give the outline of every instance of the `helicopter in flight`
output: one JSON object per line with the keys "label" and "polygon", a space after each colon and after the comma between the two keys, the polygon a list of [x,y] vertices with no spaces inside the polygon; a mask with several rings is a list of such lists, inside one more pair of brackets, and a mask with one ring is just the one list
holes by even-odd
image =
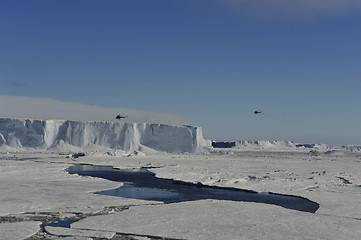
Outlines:
{"label": "helicopter in flight", "polygon": [[254,111],[254,114],[259,114],[263,112],[261,111],[256,111],[258,110]]}
{"label": "helicopter in flight", "polygon": [[127,116],[121,116],[119,113],[116,117],[116,119],[121,119],[129,117]]}

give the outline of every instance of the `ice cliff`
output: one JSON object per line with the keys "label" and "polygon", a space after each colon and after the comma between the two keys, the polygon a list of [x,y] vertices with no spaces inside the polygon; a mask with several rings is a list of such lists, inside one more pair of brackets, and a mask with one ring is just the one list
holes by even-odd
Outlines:
{"label": "ice cliff", "polygon": [[170,152],[201,152],[203,147],[203,139],[201,127],[179,125],[179,126],[151,123],[131,123],[107,121],[82,121],[60,120],[40,120],[28,119],[0,118],[0,146],[5,145],[16,148],[50,149],[59,144],[65,143],[77,147],[85,147],[93,145],[98,145],[108,147],[114,149],[119,149],[127,151],[132,151],[139,150],[142,145],[152,148],[159,151]]}

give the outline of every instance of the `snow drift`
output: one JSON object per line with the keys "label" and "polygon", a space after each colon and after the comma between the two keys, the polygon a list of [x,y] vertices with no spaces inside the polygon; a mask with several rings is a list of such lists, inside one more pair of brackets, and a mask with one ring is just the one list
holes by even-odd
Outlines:
{"label": "snow drift", "polygon": [[98,145],[108,147],[114,149],[119,149],[127,151],[134,151],[139,150],[142,145],[161,151],[170,152],[201,152],[203,147],[203,139],[201,127],[179,125],[179,126],[151,123],[132,123],[105,121],[82,121],[60,120],[40,120],[28,119],[0,118],[0,145],[5,145],[16,148],[50,149],[60,144],[67,144],[78,147],[84,147],[94,145]]}

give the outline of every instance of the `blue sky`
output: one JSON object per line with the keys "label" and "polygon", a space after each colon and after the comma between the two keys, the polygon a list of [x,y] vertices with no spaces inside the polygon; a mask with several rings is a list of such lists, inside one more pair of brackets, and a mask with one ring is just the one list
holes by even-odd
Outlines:
{"label": "blue sky", "polygon": [[[206,138],[221,140],[291,140],[301,142],[321,142],[331,144],[361,144],[361,80],[361,1],[349,0],[258,1],[244,0],[124,0],[115,1],[93,0],[34,1],[2,0],[0,11],[0,95],[22,96],[54,99],[60,101],[113,108],[122,108],[173,114],[188,118],[192,123],[202,127]],[[263,110],[262,114],[254,115],[253,110]]]}

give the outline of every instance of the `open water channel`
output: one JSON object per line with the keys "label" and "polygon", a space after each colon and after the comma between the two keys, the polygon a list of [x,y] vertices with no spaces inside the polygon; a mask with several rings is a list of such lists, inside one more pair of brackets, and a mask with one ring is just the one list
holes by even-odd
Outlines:
{"label": "open water channel", "polygon": [[91,176],[124,183],[124,185],[116,189],[98,192],[95,192],[98,194],[145,200],[160,201],[166,203],[170,203],[199,200],[204,199],[210,199],[261,203],[277,205],[286,208],[301,211],[315,213],[318,209],[320,205],[303,197],[271,193],[262,193],[234,188],[227,188],[189,183],[167,179],[157,178],[155,174],[143,168],[135,170],[122,170],[107,166],[81,165],[75,165],[68,168],[67,171],[70,174],[77,174],[83,176]]}

